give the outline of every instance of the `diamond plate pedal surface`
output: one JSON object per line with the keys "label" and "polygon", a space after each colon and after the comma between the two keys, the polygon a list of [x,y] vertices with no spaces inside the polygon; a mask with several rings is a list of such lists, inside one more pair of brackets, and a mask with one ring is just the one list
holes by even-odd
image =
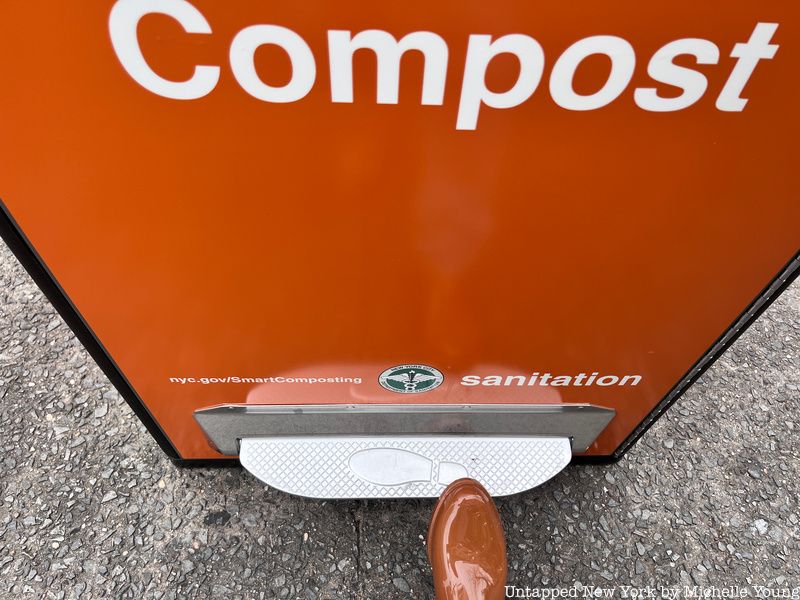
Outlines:
{"label": "diamond plate pedal surface", "polygon": [[295,495],[325,499],[368,498],[407,498],[438,497],[447,485],[458,478],[469,477],[481,482],[494,497],[518,493],[540,485],[558,473],[570,462],[572,454],[570,440],[565,437],[448,436],[388,437],[287,437],[242,438],[239,457],[243,466],[260,480],[272,487]]}

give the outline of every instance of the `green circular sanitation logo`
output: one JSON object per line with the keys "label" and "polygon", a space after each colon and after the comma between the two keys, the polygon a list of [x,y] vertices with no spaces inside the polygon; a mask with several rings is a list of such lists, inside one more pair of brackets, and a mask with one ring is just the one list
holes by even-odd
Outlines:
{"label": "green circular sanitation logo", "polygon": [[397,393],[412,394],[426,392],[435,389],[443,383],[444,377],[440,371],[427,365],[400,365],[386,370],[379,376],[379,384],[386,389]]}

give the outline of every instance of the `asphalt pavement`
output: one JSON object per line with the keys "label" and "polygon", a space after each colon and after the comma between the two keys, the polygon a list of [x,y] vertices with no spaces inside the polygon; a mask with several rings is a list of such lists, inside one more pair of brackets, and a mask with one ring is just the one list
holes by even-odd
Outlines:
{"label": "asphalt pavement", "polygon": [[[0,598],[354,598],[359,599],[432,598],[424,538],[433,501],[319,501],[300,499],[267,488],[240,469],[179,469],[167,459],[5,246],[0,247]],[[796,282],[644,437],[621,462],[611,466],[572,466],[542,487],[498,502],[507,530],[511,585],[520,590],[609,588],[623,598],[624,586],[660,585],[681,590],[695,586],[742,586],[771,586],[777,590],[800,584],[800,287]]]}

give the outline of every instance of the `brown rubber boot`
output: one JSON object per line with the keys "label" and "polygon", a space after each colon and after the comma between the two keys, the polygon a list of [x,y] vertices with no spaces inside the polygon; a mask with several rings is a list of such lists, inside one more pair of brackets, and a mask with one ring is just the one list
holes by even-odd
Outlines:
{"label": "brown rubber boot", "polygon": [[428,533],[428,556],[431,563],[437,600],[499,600],[504,598],[507,573],[507,563],[504,533],[500,516],[490,495],[480,483],[471,479],[459,479],[448,486],[441,496],[434,510]]}

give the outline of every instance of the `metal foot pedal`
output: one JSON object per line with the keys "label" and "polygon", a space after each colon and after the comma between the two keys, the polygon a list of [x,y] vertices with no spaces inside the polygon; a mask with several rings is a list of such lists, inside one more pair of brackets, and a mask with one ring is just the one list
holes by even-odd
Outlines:
{"label": "metal foot pedal", "polygon": [[571,440],[566,437],[452,436],[353,437],[349,436],[304,437],[295,436],[275,437],[255,437],[241,439],[239,453],[241,464],[260,480],[270,486],[289,493],[306,497],[331,499],[350,498],[399,498],[438,497],[448,484],[460,478],[468,477],[478,480],[494,497],[515,494],[540,485],[558,473],[570,462],[572,455]]}

